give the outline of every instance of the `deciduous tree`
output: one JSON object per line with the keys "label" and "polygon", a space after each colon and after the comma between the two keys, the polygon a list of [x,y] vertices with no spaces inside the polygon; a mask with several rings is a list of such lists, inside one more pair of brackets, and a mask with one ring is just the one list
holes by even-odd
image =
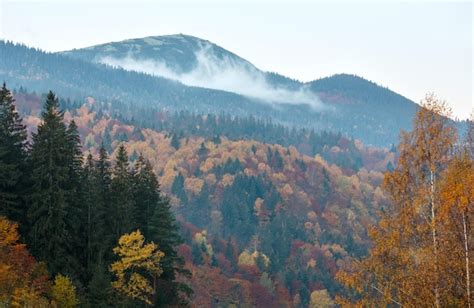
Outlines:
{"label": "deciduous tree", "polygon": [[153,296],[156,292],[156,284],[157,278],[161,275],[162,271],[160,263],[164,255],[153,242],[146,244],[143,236],[139,230],[138,230],[120,237],[118,246],[113,249],[119,260],[111,265],[111,271],[117,278],[111,285],[119,292],[129,298],[139,300],[148,305],[154,305]]}

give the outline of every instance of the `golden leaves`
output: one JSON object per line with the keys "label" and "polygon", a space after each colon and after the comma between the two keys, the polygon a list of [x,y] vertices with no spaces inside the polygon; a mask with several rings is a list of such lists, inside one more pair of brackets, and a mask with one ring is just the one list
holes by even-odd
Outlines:
{"label": "golden leaves", "polygon": [[[119,245],[113,249],[114,253],[119,257],[118,261],[112,264],[111,271],[118,279],[111,284],[115,289],[126,296],[143,301],[148,305],[152,304],[151,298],[157,292],[151,287],[150,279],[154,281],[162,273],[162,269],[159,263],[164,255],[153,242],[145,244],[143,234],[138,230],[129,234],[124,234],[119,240]],[[141,274],[146,273],[147,279]]]}
{"label": "golden leaves", "polygon": [[17,224],[10,221],[3,217],[0,217],[0,247],[4,247],[13,245],[17,243],[19,239],[19,235],[17,229],[18,229],[18,225]]}
{"label": "golden leaves", "polygon": [[[400,155],[396,169],[392,172],[386,173],[383,185],[393,204],[386,208],[377,227],[370,228],[369,233],[373,241],[373,246],[368,257],[359,262],[353,262],[353,267],[345,269],[338,274],[338,279],[348,287],[358,291],[360,296],[356,304],[367,306],[384,306],[395,303],[407,306],[439,305],[444,306],[462,306],[467,303],[463,282],[456,277],[463,277],[463,245],[459,240],[463,235],[459,228],[460,214],[455,205],[471,204],[466,198],[469,194],[464,187],[473,186],[474,182],[469,182],[474,170],[466,164],[453,162],[452,149],[457,137],[448,116],[449,110],[444,102],[439,101],[434,95],[427,95],[414,120],[413,131],[402,133],[399,149]],[[378,205],[384,198],[383,194],[379,189],[375,189],[373,198]],[[340,304],[344,305],[349,303],[340,299]],[[367,174],[361,174],[361,178],[365,178]],[[447,165],[448,171],[444,171]]]}
{"label": "golden leaves", "polygon": [[204,181],[201,179],[194,177],[189,177],[185,179],[184,184],[185,189],[188,194],[197,195],[200,193],[204,184]]}
{"label": "golden leaves", "polygon": [[55,303],[59,307],[66,308],[70,308],[75,307],[79,304],[76,294],[76,289],[69,278],[60,274],[58,274],[55,279],[54,284],[52,288],[52,296]]}

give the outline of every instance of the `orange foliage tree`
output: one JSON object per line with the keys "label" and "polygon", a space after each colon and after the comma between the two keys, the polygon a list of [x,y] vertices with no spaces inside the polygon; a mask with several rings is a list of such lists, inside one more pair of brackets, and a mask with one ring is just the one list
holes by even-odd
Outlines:
{"label": "orange foliage tree", "polygon": [[[466,154],[456,159],[453,154],[457,134],[448,117],[450,113],[445,103],[440,101],[433,95],[428,95],[414,120],[413,131],[402,134],[399,150],[400,155],[396,169],[392,172],[386,174],[383,186],[391,200],[392,206],[382,212],[379,225],[370,230],[373,246],[368,257],[360,261],[354,261],[351,266],[340,271],[338,275],[339,280],[358,294],[356,304],[383,306],[392,305],[405,306],[469,306],[471,301],[469,276],[472,266],[469,257],[472,251],[468,220],[472,220],[473,199],[472,194],[472,162]],[[347,300],[339,298],[340,304],[351,304]],[[463,218],[467,221],[463,225]]]}
{"label": "orange foliage tree", "polygon": [[49,288],[48,275],[46,267],[43,263],[37,263],[27,250],[25,245],[19,242],[18,226],[4,217],[0,217],[0,306],[13,307],[34,307],[47,306],[48,302],[44,296]]}

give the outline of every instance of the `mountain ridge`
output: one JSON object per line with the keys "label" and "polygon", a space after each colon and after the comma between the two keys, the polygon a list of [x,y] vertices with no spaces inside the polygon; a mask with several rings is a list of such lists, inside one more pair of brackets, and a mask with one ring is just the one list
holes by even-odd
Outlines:
{"label": "mountain ridge", "polygon": [[[297,92],[289,86],[277,88],[270,86],[264,89],[270,91],[265,93],[282,97],[280,94],[299,96],[305,98],[308,94],[321,100],[321,109],[314,108],[306,104],[286,102],[283,100],[278,103],[268,102],[230,91],[225,91],[196,86],[191,86],[165,78],[98,64],[56,53],[48,53],[37,49],[2,41],[0,45],[0,50],[3,56],[0,65],[0,78],[12,87],[24,87],[41,93],[52,89],[62,96],[81,100],[88,96],[114,104],[121,102],[128,106],[123,113],[129,117],[136,117],[135,109],[146,110],[148,114],[161,110],[185,110],[199,114],[218,114],[223,113],[235,116],[245,116],[252,115],[258,118],[267,119],[290,126],[313,128],[319,131],[323,130],[341,132],[347,136],[357,138],[368,144],[388,146],[397,142],[399,129],[410,129],[411,119],[417,107],[415,103],[389,90],[367,80],[347,74],[328,77],[304,84],[307,92]],[[293,80],[287,83],[284,78],[280,83],[294,86],[297,82]],[[267,73],[275,79],[281,79],[280,75]],[[380,105],[384,108],[372,108]],[[277,80],[270,85],[278,84]]]}

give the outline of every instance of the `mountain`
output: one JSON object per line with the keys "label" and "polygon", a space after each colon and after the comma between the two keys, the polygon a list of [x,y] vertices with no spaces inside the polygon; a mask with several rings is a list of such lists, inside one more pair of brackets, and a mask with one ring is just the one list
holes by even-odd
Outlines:
{"label": "mountain", "polygon": [[45,92],[52,88],[61,96],[83,101],[88,95],[117,107],[117,112],[130,119],[164,110],[178,111],[183,110],[198,114],[227,114],[233,116],[253,116],[293,127],[304,127],[322,131],[340,132],[349,137],[357,138],[368,144],[386,146],[397,142],[399,129],[410,129],[411,119],[417,107],[415,103],[394,92],[362,78],[352,75],[337,75],[304,83],[273,73],[263,72],[249,62],[210,42],[190,36],[180,35],[170,35],[127,40],[53,54],[7,42],[0,42],[0,78],[13,88],[25,87],[32,91]]}
{"label": "mountain", "polygon": [[115,59],[130,58],[138,61],[155,60],[160,60],[178,73],[187,73],[197,66],[199,60],[196,54],[198,50],[205,49],[214,55],[219,60],[229,60],[234,64],[248,66],[249,69],[256,69],[252,64],[225,49],[210,42],[193,36],[178,34],[180,35],[171,35],[150,37],[135,39],[130,39],[118,42],[113,42],[89,47],[81,49],[76,49],[59,53],[75,58],[85,60],[89,62],[106,63],[111,59]]}
{"label": "mountain", "polygon": [[246,60],[223,48],[206,40],[187,35],[180,34],[178,35],[156,36],[109,43],[60,53],[69,57],[95,63],[104,64],[114,67],[119,67],[131,71],[135,71],[179,81],[187,86],[196,86],[232,92],[274,103],[291,103],[298,104],[303,103],[316,106],[319,99],[306,90],[307,86],[296,81],[277,74],[263,72]]}

